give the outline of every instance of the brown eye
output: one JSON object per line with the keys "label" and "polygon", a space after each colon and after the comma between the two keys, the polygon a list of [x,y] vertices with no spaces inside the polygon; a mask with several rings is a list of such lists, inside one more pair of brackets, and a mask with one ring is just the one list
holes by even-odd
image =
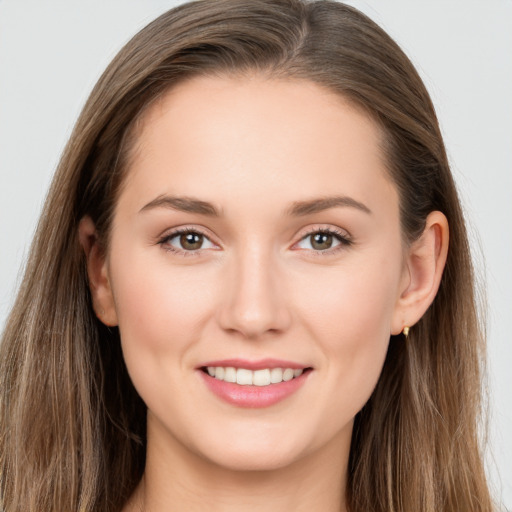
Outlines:
{"label": "brown eye", "polygon": [[331,248],[333,241],[333,235],[326,233],[321,232],[310,235],[311,239],[311,245],[313,249],[320,250],[325,250]]}
{"label": "brown eye", "polygon": [[316,254],[332,254],[338,250],[350,246],[352,242],[345,233],[330,229],[318,229],[307,234],[298,242],[297,247],[301,249],[306,249],[311,251]]}
{"label": "brown eye", "polygon": [[217,247],[207,236],[193,229],[186,228],[182,230],[178,230],[173,233],[162,238],[159,243],[166,249],[172,252],[191,255],[194,254],[200,254],[201,251],[205,249],[213,249]]}
{"label": "brown eye", "polygon": [[180,243],[182,248],[186,250],[195,250],[200,249],[203,243],[204,235],[197,233],[190,232],[186,233],[180,235]]}

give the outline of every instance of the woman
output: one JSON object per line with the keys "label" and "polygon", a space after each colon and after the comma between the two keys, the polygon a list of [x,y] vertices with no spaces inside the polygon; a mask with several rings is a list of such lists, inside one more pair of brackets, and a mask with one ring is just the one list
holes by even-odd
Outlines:
{"label": "woman", "polygon": [[290,0],[221,0],[186,4],[163,15],[134,37],[107,68],[82,112],[55,176],[15,307],[9,319],[1,346],[1,444],[2,506],[4,510],[218,510],[491,511],[477,435],[481,338],[475,308],[472,271],[463,219],[431,101],[411,63],[386,33],[357,11],[340,3]]}

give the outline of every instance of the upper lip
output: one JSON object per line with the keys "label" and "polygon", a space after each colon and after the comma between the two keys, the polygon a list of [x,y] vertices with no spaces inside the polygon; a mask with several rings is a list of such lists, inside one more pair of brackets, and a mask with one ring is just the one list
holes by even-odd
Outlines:
{"label": "upper lip", "polygon": [[232,359],[228,359],[209,361],[202,364],[197,368],[212,367],[230,367],[247,369],[255,371],[256,370],[278,368],[305,369],[310,366],[295,362],[271,358],[267,358],[258,360],[249,360],[237,358]]}

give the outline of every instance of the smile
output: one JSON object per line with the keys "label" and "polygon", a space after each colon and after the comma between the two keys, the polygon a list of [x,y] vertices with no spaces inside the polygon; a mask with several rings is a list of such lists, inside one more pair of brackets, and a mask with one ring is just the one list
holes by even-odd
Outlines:
{"label": "smile", "polygon": [[222,401],[234,406],[244,408],[262,408],[271,406],[292,397],[304,386],[313,372],[313,368],[304,366],[288,361],[269,359],[255,362],[239,360],[227,360],[212,362],[197,368],[207,389]]}
{"label": "smile", "polygon": [[217,366],[210,366],[206,368],[208,374],[216,379],[229,383],[235,383],[239,385],[250,386],[267,386],[289,381],[302,375],[304,369],[280,368],[271,368],[261,369],[253,371],[249,369]]}

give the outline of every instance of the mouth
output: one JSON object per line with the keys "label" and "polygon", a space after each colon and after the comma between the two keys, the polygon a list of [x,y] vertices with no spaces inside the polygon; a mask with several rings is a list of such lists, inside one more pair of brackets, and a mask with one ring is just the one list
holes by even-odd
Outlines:
{"label": "mouth", "polygon": [[278,384],[296,379],[305,373],[312,371],[312,367],[298,368],[281,367],[265,368],[254,370],[246,368],[237,368],[233,366],[204,366],[199,369],[213,378],[227,383],[231,383],[243,386],[256,386],[263,387]]}
{"label": "mouth", "polygon": [[233,406],[244,408],[261,408],[268,407],[283,401],[296,394],[310,379],[308,378],[313,371],[313,367],[303,366],[288,361],[268,360],[255,362],[238,360],[228,360],[209,362],[197,368],[198,372],[206,386],[216,397]]}

